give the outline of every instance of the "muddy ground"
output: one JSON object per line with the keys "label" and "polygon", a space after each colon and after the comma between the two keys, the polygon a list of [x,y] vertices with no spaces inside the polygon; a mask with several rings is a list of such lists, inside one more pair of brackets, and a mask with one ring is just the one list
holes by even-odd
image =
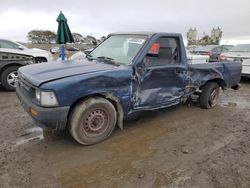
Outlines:
{"label": "muddy ground", "polygon": [[250,184],[250,80],[243,80],[241,90],[237,91],[229,90],[221,94],[220,103],[216,108],[209,110],[200,109],[197,104],[182,104],[173,108],[144,113],[137,119],[126,123],[123,131],[116,129],[109,139],[97,145],[85,147],[79,145],[70,137],[66,131],[53,133],[45,132],[36,127],[36,123],[23,111],[14,93],[4,91],[0,88],[0,187],[105,187],[109,188],[116,187],[140,187],[145,188],[150,187],[180,187],[205,188],[209,187],[222,188],[240,187],[249,188]]}

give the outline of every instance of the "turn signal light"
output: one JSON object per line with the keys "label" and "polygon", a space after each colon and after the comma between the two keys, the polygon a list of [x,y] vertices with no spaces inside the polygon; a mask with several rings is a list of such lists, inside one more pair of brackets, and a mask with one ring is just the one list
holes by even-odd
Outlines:
{"label": "turn signal light", "polygon": [[38,113],[35,109],[31,108],[30,107],[30,112],[32,116],[37,116],[38,114]]}

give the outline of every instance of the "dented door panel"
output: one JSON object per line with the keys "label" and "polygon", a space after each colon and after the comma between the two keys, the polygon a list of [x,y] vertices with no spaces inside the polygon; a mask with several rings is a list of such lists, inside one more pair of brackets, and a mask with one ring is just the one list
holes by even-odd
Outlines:
{"label": "dented door panel", "polygon": [[137,87],[135,87],[135,90],[137,97],[133,107],[138,108],[156,108],[162,106],[167,106],[172,104],[178,103],[181,96],[183,96],[186,83],[188,83],[188,78],[186,77],[187,71],[185,66],[179,65],[166,65],[168,66],[150,67],[145,67],[141,69],[137,72]]}

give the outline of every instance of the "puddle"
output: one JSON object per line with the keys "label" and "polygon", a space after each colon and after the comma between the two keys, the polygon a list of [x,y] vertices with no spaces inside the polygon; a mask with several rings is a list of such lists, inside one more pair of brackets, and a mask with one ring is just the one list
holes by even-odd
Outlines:
{"label": "puddle", "polygon": [[[154,154],[154,150],[150,149],[149,147],[152,140],[155,139],[168,132],[168,128],[159,125],[162,124],[153,120],[155,119],[147,119],[141,121],[133,122],[134,125],[133,128],[128,128],[123,132],[122,136],[116,137],[108,140],[104,143],[102,143],[102,148],[112,153],[112,155],[97,161],[94,163],[84,163],[75,167],[70,169],[59,178],[63,186],[68,187],[120,187],[121,182],[127,182],[131,176],[137,176],[136,169],[132,165],[133,161],[148,158]],[[145,123],[146,120],[148,123],[146,126]]]}
{"label": "puddle", "polygon": [[34,140],[40,140],[44,139],[43,130],[42,128],[38,127],[34,127],[30,129],[28,129],[21,135],[20,136],[17,140],[15,145],[17,146],[22,145]]}
{"label": "puddle", "polygon": [[249,102],[248,97],[242,97],[235,95],[222,95],[219,104],[222,107],[227,107],[243,109],[250,109],[250,100]]}
{"label": "puddle", "polygon": [[222,100],[219,104],[220,106],[225,107],[230,107],[234,108],[247,109],[245,108],[250,109],[250,102],[242,100],[242,101],[235,100],[234,102],[229,101],[225,100],[223,102]]}

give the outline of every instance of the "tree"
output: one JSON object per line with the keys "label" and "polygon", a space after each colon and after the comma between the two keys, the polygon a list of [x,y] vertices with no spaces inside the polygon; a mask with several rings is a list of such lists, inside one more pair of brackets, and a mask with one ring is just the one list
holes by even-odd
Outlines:
{"label": "tree", "polygon": [[90,35],[87,35],[85,38],[87,42],[88,43],[93,45],[97,45],[97,39],[94,37]]}
{"label": "tree", "polygon": [[197,29],[196,28],[192,29],[194,28],[190,28],[187,33],[186,35],[188,43],[188,46],[195,45],[197,40]]}
{"label": "tree", "polygon": [[209,35],[205,35],[198,41],[200,45],[211,45],[211,39]]}
{"label": "tree", "polygon": [[41,44],[43,43],[47,43],[51,44],[51,43],[55,42],[56,35],[53,31],[45,30],[30,30],[32,31],[28,32],[27,36],[28,40],[32,42],[33,43],[37,43]]}
{"label": "tree", "polygon": [[84,38],[81,34],[77,33],[72,33],[74,40],[76,43],[80,43],[84,41]]}
{"label": "tree", "polygon": [[102,36],[100,39],[101,43],[102,42],[107,38],[106,36]]}
{"label": "tree", "polygon": [[211,35],[206,35],[204,32],[202,38],[198,40],[197,37],[197,32],[196,28],[194,29],[190,28],[188,32],[187,33],[188,46],[193,45],[217,45],[219,44],[222,37],[223,32],[222,31],[220,27],[216,28],[213,28],[211,32]]}

